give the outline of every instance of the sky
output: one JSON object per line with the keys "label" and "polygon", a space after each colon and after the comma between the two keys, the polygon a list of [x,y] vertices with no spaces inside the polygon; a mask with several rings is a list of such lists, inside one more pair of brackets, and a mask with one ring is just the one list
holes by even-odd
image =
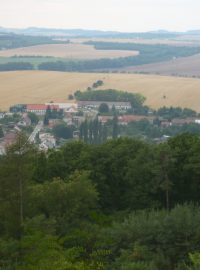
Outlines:
{"label": "sky", "polygon": [[193,29],[200,29],[200,0],[0,0],[0,26],[7,27],[21,28],[32,27],[60,28],[73,29],[79,28],[88,29],[109,30],[127,32],[141,32],[163,29],[177,31],[183,31]]}

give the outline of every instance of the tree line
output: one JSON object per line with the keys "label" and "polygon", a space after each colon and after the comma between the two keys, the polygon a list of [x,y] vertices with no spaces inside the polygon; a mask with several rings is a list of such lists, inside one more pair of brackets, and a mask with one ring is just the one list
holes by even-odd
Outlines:
{"label": "tree line", "polygon": [[10,63],[0,64],[0,71],[13,71],[17,70],[15,71],[20,70],[34,70],[34,68],[33,64],[32,64],[28,62],[8,62]]}
{"label": "tree line", "polygon": [[0,50],[5,49],[12,49],[16,48],[32,46],[36,45],[47,44],[66,44],[66,41],[60,41],[55,40],[51,37],[43,36],[36,36],[22,35],[10,33],[6,34],[1,34],[0,37]]}

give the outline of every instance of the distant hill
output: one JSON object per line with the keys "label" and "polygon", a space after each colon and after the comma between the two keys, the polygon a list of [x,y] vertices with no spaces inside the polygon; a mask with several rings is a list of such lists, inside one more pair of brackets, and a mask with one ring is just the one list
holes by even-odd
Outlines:
{"label": "distant hill", "polygon": [[134,38],[173,38],[180,34],[178,33],[169,32],[165,30],[161,30],[149,32],[134,33],[111,31],[94,30],[74,29],[61,29],[45,28],[41,28],[33,27],[22,29],[12,28],[8,28],[0,27],[0,33],[11,33],[29,35],[34,35],[56,36],[77,37],[103,37]]}

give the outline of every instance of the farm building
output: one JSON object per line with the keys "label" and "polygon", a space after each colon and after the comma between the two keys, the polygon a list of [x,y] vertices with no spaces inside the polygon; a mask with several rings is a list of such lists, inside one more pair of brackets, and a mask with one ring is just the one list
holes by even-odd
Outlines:
{"label": "farm building", "polygon": [[59,110],[59,106],[58,105],[54,105],[50,104],[52,105],[38,104],[28,104],[26,107],[26,112],[30,112],[34,113],[38,115],[45,115],[46,112],[48,108],[52,110]]}
{"label": "farm building", "polygon": [[131,103],[129,102],[116,102],[100,101],[78,101],[78,108],[84,108],[88,109],[89,108],[94,109],[98,109],[101,104],[104,103],[108,105],[109,109],[112,109],[114,107],[118,110],[126,110],[131,109]]}
{"label": "farm building", "polygon": [[150,122],[150,123],[154,123],[152,122],[156,119],[155,118],[154,116],[150,116],[136,115],[123,115],[118,117],[119,124],[123,125],[127,125],[128,123],[141,121],[142,120],[146,120]]}
{"label": "farm building", "polygon": [[67,112],[68,111],[72,110],[72,109],[76,111],[77,111],[77,107],[78,107],[77,103],[73,102],[73,103],[71,102],[67,102],[69,103],[45,103],[45,105],[50,106],[58,106],[60,110],[61,109],[62,109]]}

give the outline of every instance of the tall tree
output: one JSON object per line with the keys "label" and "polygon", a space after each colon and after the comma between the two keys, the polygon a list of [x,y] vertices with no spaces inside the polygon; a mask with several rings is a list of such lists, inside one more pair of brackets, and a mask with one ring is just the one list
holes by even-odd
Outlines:
{"label": "tall tree", "polygon": [[116,114],[115,115],[113,119],[113,130],[112,135],[113,139],[114,139],[118,138],[119,132],[118,118]]}
{"label": "tall tree", "polygon": [[33,174],[34,168],[34,161],[36,152],[34,146],[28,143],[27,138],[22,134],[19,134],[16,143],[9,147],[6,154],[2,159],[0,165],[0,196],[1,200],[0,215],[0,220],[2,220],[2,225],[4,232],[11,236],[16,237],[20,237],[22,230],[27,209],[26,210],[28,195],[28,187]]}

